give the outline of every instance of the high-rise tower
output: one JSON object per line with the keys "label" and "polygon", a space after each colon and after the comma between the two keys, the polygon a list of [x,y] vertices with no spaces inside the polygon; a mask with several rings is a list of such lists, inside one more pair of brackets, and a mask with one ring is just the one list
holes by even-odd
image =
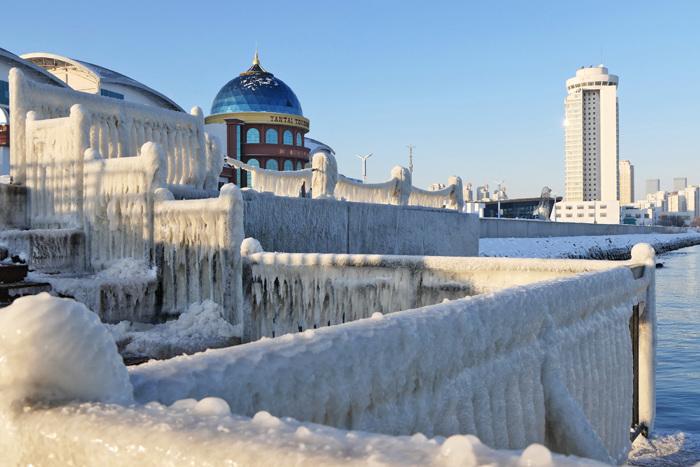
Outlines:
{"label": "high-rise tower", "polygon": [[621,204],[632,204],[635,200],[635,189],[634,167],[629,160],[620,160],[619,167],[619,184],[620,200]]}
{"label": "high-rise tower", "polygon": [[568,94],[565,101],[565,201],[610,201],[619,200],[619,158],[617,76],[609,74],[606,67],[600,65],[596,67],[583,67],[577,70],[575,77],[567,80],[566,84]]}

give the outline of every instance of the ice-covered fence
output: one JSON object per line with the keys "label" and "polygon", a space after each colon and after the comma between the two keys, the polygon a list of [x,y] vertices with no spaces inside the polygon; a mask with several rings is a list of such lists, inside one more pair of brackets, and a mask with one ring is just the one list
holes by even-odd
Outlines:
{"label": "ice-covered fence", "polygon": [[[457,299],[474,295],[493,292],[504,288],[609,268],[616,263],[593,261],[570,262],[565,260],[541,262],[524,259],[496,259],[472,257],[446,257],[339,254],[274,253],[250,250],[243,257],[244,316],[243,339],[249,341],[343,323],[369,317],[375,312],[388,313],[436,304],[445,299]],[[245,245],[258,244],[253,239],[247,239]]]}
{"label": "ice-covered fence", "polygon": [[[472,433],[495,448],[522,448],[533,442],[542,443],[556,451],[594,458],[606,462],[621,462],[630,447],[629,433],[633,410],[633,358],[629,322],[634,304],[642,308],[647,324],[640,336],[638,401],[641,413],[653,411],[653,350],[653,250],[636,247],[632,261],[623,265],[606,263],[592,271],[579,274],[496,291],[430,306],[290,335],[170,361],[153,362],[131,370],[136,400],[169,403],[188,397],[220,396],[229,402],[234,413],[252,415],[260,410],[337,427],[404,436],[419,432],[428,436]],[[563,263],[536,259],[533,264],[551,264],[556,271]],[[576,265],[563,268],[575,273]],[[512,272],[521,268],[516,264],[511,265]]]}
{"label": "ice-covered fence", "polygon": [[165,187],[164,172],[166,156],[162,147],[154,143],[145,143],[140,151],[140,156],[110,159],[105,159],[94,149],[86,150],[84,165],[84,230],[86,234],[88,254],[93,269],[98,270],[117,259],[133,258],[149,264],[153,261],[153,197],[156,189]]}
{"label": "ice-covered fence", "polygon": [[25,182],[29,190],[29,217],[32,228],[68,228],[80,226],[82,221],[83,193],[83,154],[89,145],[88,133],[89,121],[83,108],[79,105],[73,105],[70,110],[70,115],[66,117],[38,120],[35,112],[30,112],[25,116],[26,154],[30,165]]}
{"label": "ice-covered fence", "polygon": [[189,185],[198,189],[209,189],[216,188],[222,163],[221,155],[213,144],[207,144],[201,109],[193,109],[193,115],[114,99],[47,85],[29,80],[18,68],[10,71],[10,99],[13,130],[11,134],[11,163],[14,180],[20,184],[33,177],[33,172],[39,169],[37,162],[26,146],[27,112],[34,112],[36,119],[50,119],[68,117],[71,106],[78,104],[82,105],[87,127],[81,127],[81,141],[87,140],[85,148],[94,147],[105,159],[138,155],[141,145],[149,141],[161,144],[167,155],[167,183],[175,185]]}
{"label": "ice-covered fence", "polygon": [[247,171],[251,174],[252,184],[252,188],[260,192],[268,192],[280,196],[297,197],[310,192],[312,184],[312,169],[307,169],[291,171],[286,171],[268,170],[257,167],[251,166],[240,161],[228,158],[227,160],[233,167]]}
{"label": "ice-covered fence", "polygon": [[337,182],[335,186],[334,195],[337,199],[342,199],[353,202],[359,202],[398,205],[407,205],[411,190],[411,176],[408,170],[399,166],[395,166],[391,172],[391,179],[385,182],[379,183],[364,183],[353,180],[342,175],[338,174]]}
{"label": "ice-covered fence", "polygon": [[448,185],[444,188],[440,190],[423,190],[413,186],[408,202],[409,205],[438,208],[444,208],[453,209],[461,212],[464,205],[463,196],[463,186],[461,178],[453,176],[448,179]]}
{"label": "ice-covered fence", "polygon": [[178,313],[186,311],[189,304],[209,299],[223,306],[226,319],[235,324],[241,322],[241,263],[240,246],[243,239],[243,210],[240,190],[231,183],[222,187],[218,198],[194,200],[174,200],[169,190],[162,188],[155,191],[154,239],[156,246],[156,262],[159,272],[163,312]]}

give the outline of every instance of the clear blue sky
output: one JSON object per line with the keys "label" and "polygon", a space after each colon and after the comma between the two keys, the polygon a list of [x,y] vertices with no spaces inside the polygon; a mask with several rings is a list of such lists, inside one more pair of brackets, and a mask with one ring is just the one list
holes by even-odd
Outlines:
{"label": "clear blue sky", "polygon": [[199,104],[207,113],[218,88],[249,66],[256,42],[260,49],[262,64],[294,89],[313,128],[310,135],[335,147],[340,170],[350,176],[359,176],[360,163],[355,154],[374,152],[367,165],[371,182],[386,179],[393,164],[407,165],[407,143],[416,145],[414,183],[422,187],[455,174],[476,185],[505,179],[511,197],[537,195],[544,184],[561,193],[563,186],[563,113],[564,83],[579,66],[603,63],[620,78],[620,156],[635,164],[638,191],[646,178],[659,177],[668,189],[674,176],[688,176],[690,183],[700,183],[700,2],[605,1],[567,2],[360,1],[168,2],[153,1],[67,2],[26,0],[3,3],[0,46],[14,52],[49,51],[100,64],[134,77],[166,94],[186,108]]}

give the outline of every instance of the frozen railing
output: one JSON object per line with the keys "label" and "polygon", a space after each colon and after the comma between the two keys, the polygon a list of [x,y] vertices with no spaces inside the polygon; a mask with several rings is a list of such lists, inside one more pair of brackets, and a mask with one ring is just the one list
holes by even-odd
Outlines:
{"label": "frozen railing", "polygon": [[464,204],[463,195],[463,186],[461,178],[453,176],[448,179],[448,186],[440,190],[423,190],[413,186],[408,202],[409,205],[416,206],[420,206],[438,208],[446,208],[461,211]]}
{"label": "frozen railing", "polygon": [[269,192],[279,196],[289,196],[296,197],[308,193],[311,186],[312,198],[332,198],[354,202],[399,205],[407,205],[451,209],[461,211],[464,204],[462,182],[459,177],[450,177],[447,188],[437,191],[427,191],[412,186],[410,170],[396,165],[392,170],[390,179],[381,183],[362,183],[338,173],[335,159],[329,152],[321,151],[312,156],[312,168],[299,171],[278,171],[253,167],[234,159],[226,159],[233,167],[251,172],[252,178],[252,188],[261,192]]}
{"label": "frozen railing", "polygon": [[[487,276],[499,277],[502,285],[519,270],[528,269],[562,277],[414,309],[285,336],[182,359],[151,363],[131,370],[136,400],[170,404],[181,398],[224,397],[236,414],[252,415],[263,409],[275,415],[349,429],[397,435],[425,434],[447,436],[457,433],[474,434],[491,447],[517,449],[537,441],[558,452],[593,458],[605,462],[622,462],[628,453],[634,412],[640,425],[652,428],[654,413],[654,253],[649,245],[636,245],[630,262],[624,264],[530,260],[530,265],[487,260],[498,267],[480,267]],[[630,321],[635,305],[640,317],[636,343],[631,337]],[[635,365],[634,346],[639,348]],[[343,282],[342,276],[328,280]]]}
{"label": "frozen railing", "polygon": [[[78,105],[72,106],[68,117],[38,120],[35,112],[29,112],[26,116],[26,139],[23,143],[26,148],[27,157],[32,161],[32,167],[24,181],[29,189],[29,217],[31,226],[37,228],[67,228],[81,226],[83,200],[83,154],[89,144],[87,137],[88,121],[83,108]],[[13,131],[16,133],[13,117]]]}
{"label": "frozen railing", "polygon": [[72,135],[84,143],[98,151],[106,159],[138,155],[142,145],[149,141],[162,144],[167,156],[167,183],[175,185],[188,185],[198,189],[216,189],[223,159],[214,144],[209,144],[204,129],[202,109],[194,108],[191,115],[183,113],[99,96],[35,82],[25,77],[21,70],[13,69],[10,73],[10,99],[13,130],[11,136],[11,158],[12,172],[15,182],[22,184],[40,169],[33,155],[26,147],[26,120],[28,112],[34,112],[34,118],[43,120],[68,116],[72,105],[80,103],[85,121],[78,134]]}
{"label": "frozen railing", "polygon": [[162,188],[155,191],[154,237],[162,300],[162,309],[169,313],[180,313],[187,310],[189,304],[210,299],[224,307],[225,318],[234,324],[241,323],[241,258],[240,249],[243,238],[243,211],[241,194],[236,186],[229,184],[222,187],[218,198],[193,200],[175,200],[169,190]]}
{"label": "frozen railing", "polygon": [[164,187],[165,152],[159,144],[147,143],[141,148],[139,156],[110,159],[105,159],[94,149],[87,149],[84,162],[84,174],[85,192],[83,216],[88,256],[92,269],[98,270],[117,259],[132,258],[151,264],[153,260],[153,207],[155,190]]}
{"label": "frozen railing", "polygon": [[311,192],[312,180],[312,169],[307,169],[291,171],[285,171],[267,170],[257,167],[251,166],[235,159],[226,159],[233,167],[247,171],[251,174],[252,181],[252,185],[256,191],[273,193],[278,196],[298,197]]}

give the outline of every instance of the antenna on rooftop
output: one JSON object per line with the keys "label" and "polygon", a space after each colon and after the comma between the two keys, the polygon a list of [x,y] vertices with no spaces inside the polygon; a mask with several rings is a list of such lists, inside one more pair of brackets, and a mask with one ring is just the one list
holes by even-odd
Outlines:
{"label": "antenna on rooftop", "polygon": [[414,145],[410,144],[406,146],[409,150],[409,171],[412,175],[413,173],[413,150],[415,147]]}

